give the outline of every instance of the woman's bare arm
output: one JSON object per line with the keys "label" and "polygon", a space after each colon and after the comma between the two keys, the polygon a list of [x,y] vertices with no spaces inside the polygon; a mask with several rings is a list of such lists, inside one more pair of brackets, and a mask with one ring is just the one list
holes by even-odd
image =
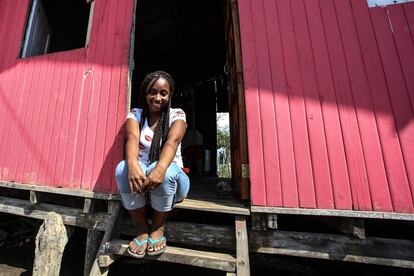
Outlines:
{"label": "woman's bare arm", "polygon": [[162,148],[159,160],[156,166],[147,177],[148,186],[151,188],[154,188],[158,186],[163,182],[167,169],[172,162],[176,154],[177,149],[185,134],[186,129],[186,125],[185,121],[181,120],[177,120],[172,123],[169,131],[166,142]]}
{"label": "woman's bare arm", "polygon": [[139,142],[140,132],[139,125],[137,121],[133,119],[127,119],[125,126],[125,130],[126,144],[125,148],[126,154],[126,160],[128,167],[128,176],[130,192],[144,192],[144,182],[146,181],[146,177],[141,168],[138,162],[139,146]]}

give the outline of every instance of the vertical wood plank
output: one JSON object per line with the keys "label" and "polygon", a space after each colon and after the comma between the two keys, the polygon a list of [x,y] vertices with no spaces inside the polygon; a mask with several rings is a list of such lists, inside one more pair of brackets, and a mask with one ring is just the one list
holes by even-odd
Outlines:
{"label": "vertical wood plank", "polygon": [[59,75],[60,80],[57,85],[56,92],[56,104],[53,123],[52,133],[50,145],[51,148],[49,156],[49,163],[51,169],[47,171],[46,178],[51,185],[58,187],[62,187],[62,182],[54,182],[54,175],[59,163],[63,161],[62,159],[64,151],[64,145],[63,148],[59,148],[59,141],[61,137],[66,135],[67,129],[62,129],[62,119],[66,114],[63,112],[66,105],[67,97],[69,93],[67,93],[69,69],[72,69],[72,65],[70,63],[70,52],[65,52],[67,53],[62,54],[59,59],[62,60],[61,67],[61,72]]}
{"label": "vertical wood plank", "polygon": [[43,96],[44,94],[42,89],[40,89],[46,77],[45,74],[48,66],[48,62],[46,59],[38,60],[37,67],[37,71],[38,75],[34,77],[34,83],[32,88],[35,93],[34,98],[30,99],[31,110],[27,115],[29,118],[28,126],[27,130],[30,136],[30,140],[29,140],[27,145],[28,149],[24,155],[24,158],[22,164],[24,164],[22,167],[24,172],[23,177],[23,183],[30,183],[32,172],[31,170],[32,166],[33,160],[41,158],[41,153],[36,143],[36,133],[37,127],[39,123],[39,115],[41,111],[41,104],[43,100]]}
{"label": "vertical wood plank", "polygon": [[275,193],[267,195],[269,204],[291,207],[299,206],[298,201],[298,196],[296,175],[295,158],[293,152],[293,142],[289,103],[289,99],[287,93],[287,87],[285,75],[284,60],[281,38],[278,10],[276,1],[265,1],[265,8],[264,8],[269,46],[269,53],[274,102],[275,103],[276,133],[278,142],[277,146],[279,153],[279,165],[280,183],[277,178],[274,181],[274,189],[279,193]]}
{"label": "vertical wood plank", "polygon": [[[409,30],[409,24],[407,20],[406,14],[403,9],[403,5],[393,5],[388,8],[388,13],[393,29],[393,36],[401,65],[405,83],[407,87],[408,99],[411,103],[411,107],[414,111],[414,42]],[[406,163],[408,174],[410,181],[411,198],[414,199],[414,164],[411,163],[414,159],[410,158]],[[409,154],[414,154],[414,151]],[[414,12],[413,8],[412,12]]]}
{"label": "vertical wood plank", "polygon": [[59,85],[62,80],[61,78],[63,67],[63,61],[60,55],[55,54],[55,58],[56,62],[53,69],[54,72],[52,77],[51,84],[50,92],[48,101],[47,116],[44,124],[45,126],[42,144],[42,150],[45,154],[46,166],[42,166],[39,172],[39,176],[38,181],[41,183],[45,183],[50,186],[54,186],[54,184],[49,177],[50,172],[54,170],[53,158],[56,146],[54,145],[55,139],[54,140],[57,117],[56,118],[56,114],[57,106],[59,102]]}
{"label": "vertical wood plank", "polygon": [[236,217],[235,225],[236,243],[237,266],[237,276],[249,276],[250,274],[249,254],[248,243],[248,236],[245,217],[237,216]]}
{"label": "vertical wood plank", "polygon": [[[124,142],[123,135],[116,136],[123,131],[117,127],[117,121],[120,117],[125,120],[125,114],[127,95],[127,89],[126,82],[127,76],[121,73],[127,66],[130,44],[132,23],[134,8],[133,1],[127,1],[120,3],[117,13],[116,29],[120,34],[115,41],[113,65],[111,75],[111,79],[109,87],[107,125],[105,134],[104,155],[104,163],[100,175],[99,183],[104,183],[103,190],[110,192],[118,190],[114,181],[114,175],[115,167],[119,162],[116,156],[122,155]],[[122,99],[123,108],[118,111],[118,99]]]}
{"label": "vertical wood plank", "polygon": [[353,101],[349,81],[343,47],[338,25],[335,8],[333,2],[329,1],[319,1],[323,23],[325,27],[325,33],[328,52],[336,97],[339,110],[342,131],[350,179],[353,207],[358,210],[372,210],[370,195],[368,187],[367,176],[358,125]]}
{"label": "vertical wood plank", "polygon": [[299,207],[316,208],[316,203],[314,184],[314,180],[311,161],[308,130],[306,122],[306,109],[303,94],[303,87],[300,79],[297,43],[295,35],[295,28],[293,24],[293,20],[291,10],[291,1],[277,0],[281,34],[282,46],[284,54],[284,62],[285,70],[291,117],[291,121],[293,136],[294,153],[295,157],[296,173],[298,188]]}
{"label": "vertical wood plank", "polygon": [[246,106],[247,121],[248,127],[249,152],[250,174],[251,183],[252,203],[255,205],[266,205],[265,184],[265,178],[263,170],[264,164],[263,150],[261,147],[262,143],[260,110],[259,99],[257,68],[255,58],[254,39],[255,41],[251,5],[251,1],[247,0],[240,0],[239,3],[240,27],[241,31],[241,39],[243,47],[243,61],[245,88]]}
{"label": "vertical wood plank", "polygon": [[[397,129],[394,120],[393,111],[391,105],[384,73],[372,24],[368,8],[366,4],[357,0],[351,2],[359,40],[361,47],[364,51],[362,55],[369,85],[372,95],[373,108],[375,114],[378,130],[385,166],[390,192],[393,193],[393,187],[399,183],[406,183],[408,182]],[[392,205],[390,211],[396,211]],[[379,210],[374,201],[374,208]],[[388,211],[385,208],[381,210]]]}
{"label": "vertical wood plank", "polygon": [[322,112],[323,122],[325,131],[331,178],[332,187],[335,204],[335,208],[342,209],[352,209],[352,201],[347,163],[345,156],[345,152],[341,126],[338,107],[333,80],[326,39],[318,0],[304,1],[308,21],[310,38],[314,59],[315,67],[315,71],[318,87],[318,94],[315,98],[320,101]]}
{"label": "vertical wood plank", "polygon": [[73,85],[73,97],[72,99],[69,117],[69,127],[68,140],[66,146],[65,162],[64,166],[63,177],[63,183],[65,187],[69,187],[75,189],[79,188],[79,184],[73,183],[73,174],[75,163],[77,136],[79,132],[79,115],[81,111],[82,107],[83,94],[84,88],[83,89],[84,80],[86,69],[86,51],[83,49],[77,53],[77,58],[74,62],[76,67],[76,73]]}
{"label": "vertical wood plank", "polygon": [[25,164],[31,156],[34,150],[33,135],[29,130],[31,126],[31,122],[34,116],[34,111],[35,107],[34,103],[38,97],[36,84],[40,76],[40,60],[33,58],[32,63],[31,75],[26,77],[27,81],[26,85],[21,88],[20,93],[24,95],[22,99],[24,105],[21,113],[20,114],[20,120],[21,126],[18,130],[19,135],[16,135],[16,140],[20,140],[15,148],[16,150],[15,157],[12,161],[11,166],[14,167],[14,162],[16,162],[16,168],[14,178],[16,182],[21,182],[24,180],[25,184],[30,178],[30,172],[25,171]]}
{"label": "vertical wood plank", "polygon": [[[58,74],[58,64],[59,64],[57,55],[51,55],[47,57],[49,61],[50,65],[48,68],[46,75],[47,75],[45,82],[43,84],[43,98],[40,116],[39,128],[37,129],[36,144],[40,148],[41,156],[33,170],[35,174],[32,181],[36,183],[40,183],[45,184],[46,171],[50,169],[48,162],[49,150],[48,152],[50,134],[51,130],[50,125],[50,120],[53,120],[51,112],[52,109],[51,104],[53,96],[52,87],[54,80]],[[47,141],[45,144],[45,140]]]}
{"label": "vertical wood plank", "polygon": [[[110,7],[111,12],[108,15],[108,21],[113,23],[108,26],[105,44],[105,53],[101,62],[108,65],[104,69],[102,81],[101,94],[98,111],[97,134],[98,139],[95,142],[95,154],[94,161],[92,164],[92,184],[97,183],[97,179],[104,169],[110,170],[110,167],[104,167],[107,162],[105,154],[104,156],[105,150],[106,130],[107,126],[109,106],[109,101],[111,90],[110,91],[111,86],[112,76],[117,74],[113,71],[117,70],[117,64],[121,63],[121,56],[119,52],[115,52],[116,45],[122,45],[122,41],[118,38],[122,36],[122,27],[120,28],[118,21],[118,15],[120,10],[122,11],[123,5],[119,5],[120,1],[114,1]],[[106,183],[109,179],[100,178],[100,184],[104,190],[109,190],[109,185]],[[94,189],[93,185],[90,189]]]}
{"label": "vertical wood plank", "polygon": [[9,107],[5,122],[8,122],[5,132],[4,143],[5,147],[3,163],[8,166],[8,177],[12,179],[15,177],[16,167],[15,154],[14,150],[17,148],[18,144],[21,140],[21,133],[24,129],[22,122],[22,116],[24,101],[23,93],[19,93],[14,95],[13,91],[22,91],[26,84],[29,83],[34,70],[33,65],[33,60],[20,64],[15,67],[17,79],[11,79],[12,84],[10,87],[10,98],[7,104]]}
{"label": "vertical wood plank", "polygon": [[[274,110],[271,115],[275,117],[274,119],[275,129],[273,134],[275,137],[275,150],[276,152],[275,177],[266,179],[272,179],[268,185],[267,192],[272,188],[272,192],[267,194],[267,201],[269,205],[284,206],[298,206],[297,193],[297,185],[295,171],[294,157],[292,153],[293,147],[291,128],[291,124],[286,86],[286,81],[284,77],[284,73],[283,52],[281,48],[281,41],[277,7],[275,1],[264,1],[264,10],[266,30],[270,68],[269,72],[271,80],[271,84],[273,97],[272,102],[274,106]],[[287,187],[290,187],[288,192]]]}
{"label": "vertical wood plank", "polygon": [[49,97],[48,88],[50,89],[51,79],[55,62],[53,56],[49,55],[44,58],[46,65],[45,72],[42,78],[40,78],[40,82],[38,88],[41,98],[38,111],[36,128],[33,129],[34,143],[37,148],[38,154],[33,160],[31,167],[31,172],[29,182],[32,183],[38,183],[38,173],[41,166],[46,166],[47,161],[44,153],[41,148],[44,130],[44,125],[47,117],[47,113],[48,101]]}
{"label": "vertical wood plank", "polygon": [[[257,150],[263,151],[264,159],[264,165],[262,169],[264,172],[265,187],[263,196],[270,198],[275,198],[278,194],[277,186],[280,181],[279,168],[279,160],[277,144],[276,127],[273,91],[271,76],[271,70],[269,60],[269,53],[265,19],[262,15],[264,14],[264,1],[259,1],[251,6],[251,7],[255,41],[255,57],[257,66],[258,86],[258,103],[260,111],[262,144],[256,146]],[[264,149],[273,149],[271,152]]]}
{"label": "vertical wood plank", "polygon": [[403,6],[404,11],[408,24],[408,30],[410,33],[412,38],[414,39],[414,3],[408,3],[404,5]]}
{"label": "vertical wood plank", "polygon": [[331,182],[329,162],[327,153],[325,133],[321,108],[319,101],[319,97],[318,93],[319,89],[316,78],[313,49],[308,45],[311,45],[309,30],[308,17],[306,13],[303,1],[292,1],[291,7],[298,54],[298,67],[300,74],[300,80],[302,85],[306,114],[306,122],[308,130],[310,151],[314,181],[314,185],[316,205],[318,208],[331,209],[335,208]]}
{"label": "vertical wood plank", "polygon": [[382,153],[375,116],[375,110],[372,103],[372,97],[375,97],[374,91],[371,91],[367,81],[366,70],[362,58],[362,50],[358,38],[350,2],[346,0],[335,1],[335,6],[340,30],[344,48],[345,59],[347,64],[347,69],[350,80],[350,93],[354,102],[363,151],[368,179],[368,187],[371,197],[373,209],[377,211],[391,211],[392,209],[390,194]]}
{"label": "vertical wood plank", "polygon": [[[393,37],[387,12],[385,8],[372,8],[370,12],[379,49],[380,54],[387,83],[395,120],[400,141],[405,165],[412,164],[414,156],[414,145],[411,141],[414,134],[413,110],[408,99],[407,88],[404,80],[401,66]],[[411,193],[408,186],[401,183],[395,183],[396,189],[392,187],[392,197],[394,209],[403,212],[410,212],[413,208],[413,202],[411,197]],[[410,182],[410,171],[407,170]]]}
{"label": "vertical wood plank", "polygon": [[71,142],[69,139],[69,134],[71,131],[70,120],[72,113],[72,109],[74,109],[73,100],[75,93],[74,89],[77,77],[80,75],[78,69],[79,50],[75,50],[68,53],[68,63],[66,66],[70,68],[66,75],[65,93],[64,102],[63,106],[60,111],[62,113],[62,117],[60,121],[60,125],[59,138],[57,143],[57,147],[58,151],[56,155],[54,175],[53,176],[53,183],[58,183],[64,187],[69,187],[64,180],[64,168],[66,164],[67,160],[66,158],[68,150],[68,146]]}
{"label": "vertical wood plank", "polygon": [[[30,133],[27,132],[27,124],[25,124],[25,118],[27,113],[27,109],[31,107],[27,105],[30,101],[30,97],[33,96],[33,91],[30,89],[33,78],[35,61],[33,59],[24,61],[21,66],[25,69],[25,73],[20,81],[18,81],[20,85],[17,86],[16,91],[21,91],[19,96],[18,104],[12,115],[13,119],[12,123],[13,125],[13,129],[10,133],[12,140],[7,143],[8,147],[13,150],[11,157],[8,162],[9,166],[9,177],[12,179],[17,179],[21,182],[22,174],[21,170],[23,166],[19,163],[23,161],[23,160],[19,158],[19,152],[23,153],[27,150],[24,144],[30,137]],[[23,152],[20,151],[21,147],[23,147]]]}

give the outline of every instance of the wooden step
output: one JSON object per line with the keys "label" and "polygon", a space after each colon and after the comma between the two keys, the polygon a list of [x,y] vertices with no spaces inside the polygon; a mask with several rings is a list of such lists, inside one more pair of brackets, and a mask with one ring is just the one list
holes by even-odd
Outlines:
{"label": "wooden step", "polygon": [[[180,248],[171,246],[167,246],[166,250],[163,254],[156,256],[145,255],[145,259],[188,265],[224,271],[233,272],[236,270],[236,258],[229,254],[218,253]],[[103,255],[101,255],[99,263],[101,267],[107,267],[111,262],[105,261],[105,258],[111,258],[110,255],[117,255],[130,256],[126,250],[128,247],[129,241],[123,240],[113,240],[105,244],[105,249]]]}
{"label": "wooden step", "polygon": [[240,215],[246,215],[246,216],[250,215],[250,209],[244,206],[236,201],[223,200],[219,200],[210,198],[187,198],[182,202],[175,205],[176,208],[187,209],[201,211],[214,212],[231,214]]}

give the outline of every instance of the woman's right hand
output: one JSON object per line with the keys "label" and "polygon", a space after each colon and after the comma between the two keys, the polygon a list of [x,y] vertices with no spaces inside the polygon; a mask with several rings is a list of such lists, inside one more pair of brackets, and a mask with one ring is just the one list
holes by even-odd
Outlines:
{"label": "woman's right hand", "polygon": [[131,193],[139,193],[144,192],[145,188],[144,187],[144,182],[146,181],[147,177],[146,177],[137,161],[133,162],[130,163],[132,164],[128,164],[128,176],[129,188]]}

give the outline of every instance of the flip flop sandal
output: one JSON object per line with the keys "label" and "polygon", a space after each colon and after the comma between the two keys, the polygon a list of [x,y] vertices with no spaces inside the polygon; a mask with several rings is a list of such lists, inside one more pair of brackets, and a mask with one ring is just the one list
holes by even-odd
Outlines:
{"label": "flip flop sandal", "polygon": [[[128,254],[133,257],[136,258],[142,258],[146,255],[144,250],[142,254],[140,254],[136,252],[132,252],[130,249],[130,247],[128,247],[127,250]],[[140,249],[143,245],[144,245],[148,243],[148,240],[146,239],[142,241],[139,241],[139,240],[135,238],[133,241],[135,244],[139,246]]]}
{"label": "flip flop sandal", "polygon": [[148,243],[150,243],[153,249],[153,251],[148,251],[147,249],[147,255],[151,256],[155,256],[163,253],[164,252],[165,252],[167,246],[166,243],[164,247],[160,249],[155,251],[155,245],[161,242],[166,241],[166,240],[165,236],[163,236],[156,240],[151,239],[153,238],[148,238]]}

